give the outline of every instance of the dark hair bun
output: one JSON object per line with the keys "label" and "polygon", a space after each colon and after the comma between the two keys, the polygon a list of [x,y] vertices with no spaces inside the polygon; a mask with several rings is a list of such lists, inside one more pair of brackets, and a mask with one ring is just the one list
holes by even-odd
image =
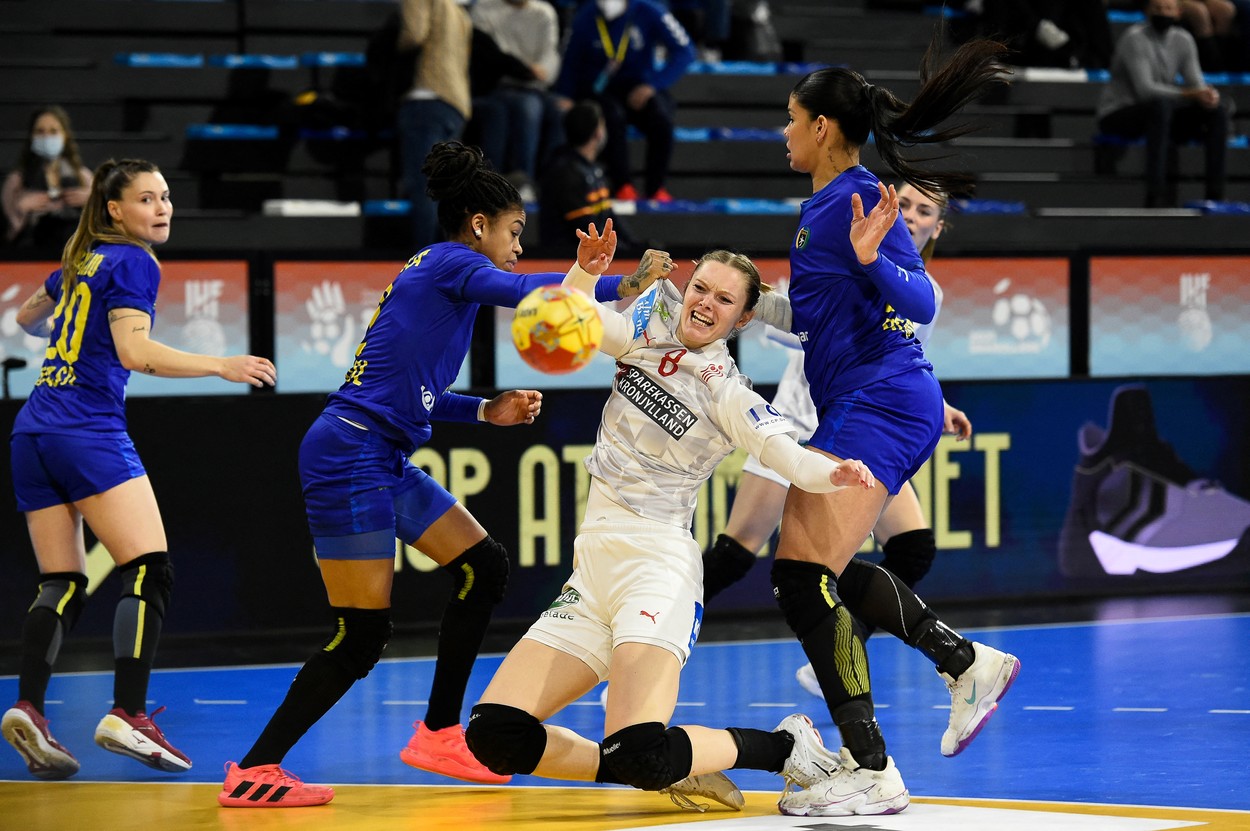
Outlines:
{"label": "dark hair bun", "polygon": [[481,149],[475,146],[466,145],[458,141],[449,141],[435,144],[427,156],[422,169],[428,180],[426,193],[432,200],[441,201],[460,193],[473,179],[476,174],[488,167]]}

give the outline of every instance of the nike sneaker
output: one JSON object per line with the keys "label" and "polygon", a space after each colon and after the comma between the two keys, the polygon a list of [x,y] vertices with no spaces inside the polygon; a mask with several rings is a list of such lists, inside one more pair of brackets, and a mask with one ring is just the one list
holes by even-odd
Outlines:
{"label": "nike sneaker", "polygon": [[1066,577],[1096,577],[1185,572],[1218,575],[1246,574],[1250,569],[1250,502],[1226,491],[1219,483],[1197,475],[1157,433],[1150,395],[1145,386],[1129,385],[1116,388],[1110,403],[1107,430],[1087,422],[1077,435],[1080,453],[1059,545],[1059,570]]}
{"label": "nike sneaker", "polygon": [[817,817],[867,815],[887,815],[899,813],[909,806],[909,793],[892,759],[887,757],[886,769],[879,771],[861,767],[847,748],[840,749],[839,766],[833,774],[802,790],[785,792],[778,801],[779,812],[786,816]]}
{"label": "nike sneaker", "polygon": [[980,643],[973,642],[974,662],[956,678],[938,670],[938,674],[946,682],[952,701],[948,727],[941,739],[941,754],[950,757],[961,753],[979,733],[997,709],[999,700],[1006,694],[1018,675],[1021,663],[1016,657]]}

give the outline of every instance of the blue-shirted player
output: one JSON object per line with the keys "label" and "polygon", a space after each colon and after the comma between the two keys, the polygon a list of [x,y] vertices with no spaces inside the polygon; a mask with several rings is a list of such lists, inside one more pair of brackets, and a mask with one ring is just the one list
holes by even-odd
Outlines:
{"label": "blue-shirted player", "polygon": [[31,395],[17,416],[11,438],[13,478],[18,506],[25,513],[40,572],[40,587],[24,623],[18,702],[2,716],[2,735],[24,756],[31,774],[41,779],[64,779],[80,768],[72,754],[51,736],[44,713],[45,693],[60,646],[82,612],[88,583],[83,528],[84,520],[117,564],[123,587],[114,620],[114,708],[97,724],[95,742],[108,750],[130,756],[157,770],[180,772],[191,768],[191,760],[171,745],[145,711],[150,674],[173,581],[165,532],[151,484],[126,430],[125,391],[131,370],[164,377],[216,377],[257,386],[276,383],[274,365],[267,359],[250,356],[218,357],[181,352],[151,339],[161,268],[151,247],[168,240],[172,213],[169,189],[157,166],[143,160],[108,161],[97,169],[77,230],[64,249],[61,269],[53,272],[20,309],[16,320],[30,334],[50,336],[45,358]]}
{"label": "blue-shirted player", "polygon": [[[325,645],[306,662],[259,738],[239,764],[230,763],[218,803],[231,808],[322,805],[334,796],[331,788],[304,784],[279,766],[286,753],[357,680],[365,677],[381,656],[392,630],[390,607],[396,537],[412,544],[440,565],[453,581],[453,592],[439,629],[438,658],[427,713],[400,757],[409,765],[458,778],[495,784],[508,781],[480,765],[465,746],[460,718],[467,681],[495,605],[502,599],[508,572],[507,552],[450,493],[407,458],[429,439],[433,419],[511,425],[532,423],[542,407],[539,391],[511,390],[489,400],[449,392],[467,353],[480,305],[514,306],[534,288],[563,281],[564,274],[515,275],[526,217],[521,197],[509,182],[485,164],[480,149],[449,141],[435,146],[426,158],[427,194],[438,203],[439,222],[449,241],[426,247],[411,258],[382,296],[342,386],[330,398],[301,444],[299,466],[309,524],[336,624]],[[648,253],[635,276],[600,278],[595,291],[600,300],[634,295],[662,274],[659,260]],[[601,276],[612,258],[608,240],[581,240],[577,262],[588,272]]]}
{"label": "blue-shirted player", "polygon": [[1017,658],[965,639],[945,625],[900,579],[881,568],[853,559],[891,499],[929,457],[943,429],[942,391],[913,328],[934,317],[935,292],[900,214],[897,193],[860,165],[860,151],[872,136],[877,153],[898,176],[924,192],[967,193],[972,181],[966,173],[927,170],[904,159],[900,148],[946,140],[967,130],[945,122],[1004,73],[1001,44],[978,39],[963,46],[936,72],[925,71],[924,84],[911,105],[846,68],[819,69],[800,80],[790,95],[785,133],[790,167],[811,177],[813,196],[804,203],[791,247],[790,328],[803,344],[806,372],[819,421],[808,447],[837,459],[861,458],[885,487],[818,494],[789,489],[771,578],[779,604],[809,659],[843,743],[840,769],[826,781],[782,796],[782,813],[806,816],[896,813],[908,805],[908,792],[890,757],[875,717],[864,645],[847,606],[865,623],[893,633],[931,659],[953,695],[950,719],[940,750],[949,757],[961,752],[986,722],[1019,671]]}

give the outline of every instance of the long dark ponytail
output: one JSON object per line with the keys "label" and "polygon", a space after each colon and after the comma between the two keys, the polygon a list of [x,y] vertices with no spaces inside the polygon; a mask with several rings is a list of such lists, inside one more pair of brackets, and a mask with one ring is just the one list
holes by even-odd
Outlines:
{"label": "long dark ponytail", "polygon": [[955,196],[969,195],[976,179],[968,172],[929,169],[916,164],[941,158],[933,157],[912,161],[901,155],[902,148],[947,141],[977,129],[975,124],[948,124],[949,119],[993,85],[1006,82],[1010,70],[1001,60],[1008,50],[1002,42],[978,38],[959,47],[944,64],[940,64],[942,34],[939,29],[923,58],[920,72],[921,88],[912,102],[904,102],[888,89],[870,84],[860,73],[843,67],[824,68],[808,74],[793,88],[792,97],[813,117],[822,115],[837,121],[848,143],[861,148],[872,134],[878,155],[895,174],[926,193],[942,192]]}

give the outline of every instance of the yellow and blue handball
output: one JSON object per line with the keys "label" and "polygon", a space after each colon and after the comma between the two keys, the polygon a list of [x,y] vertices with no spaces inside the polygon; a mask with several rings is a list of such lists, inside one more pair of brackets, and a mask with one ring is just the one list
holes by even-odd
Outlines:
{"label": "yellow and blue handball", "polygon": [[512,325],[512,338],[520,356],[531,367],[547,374],[562,374],[574,372],[590,363],[602,340],[603,328],[595,301],[576,289],[559,285],[549,285],[533,290],[517,306]]}

